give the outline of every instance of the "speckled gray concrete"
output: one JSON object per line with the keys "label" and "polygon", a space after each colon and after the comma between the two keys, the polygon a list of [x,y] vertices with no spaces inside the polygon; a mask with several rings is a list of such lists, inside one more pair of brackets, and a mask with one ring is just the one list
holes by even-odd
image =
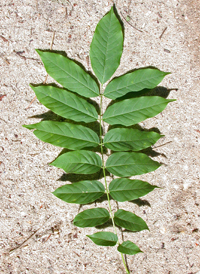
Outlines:
{"label": "speckled gray concrete", "polygon": [[[79,209],[78,205],[67,204],[53,196],[51,192],[64,183],[58,180],[63,171],[48,165],[62,149],[40,142],[28,129],[22,128],[22,124],[27,124],[40,121],[29,117],[43,113],[47,110],[37,100],[27,109],[30,102],[34,97],[34,93],[29,87],[29,83],[39,83],[44,81],[46,72],[34,48],[46,49],[50,47],[53,31],[55,31],[54,50],[65,50],[69,56],[83,63],[86,68],[92,70],[88,60],[89,48],[96,25],[101,18],[111,7],[113,1],[39,0],[2,0],[0,4],[0,64],[1,68],[0,113],[1,138],[0,145],[0,169],[1,173],[0,189],[1,193],[0,242],[0,273],[13,274],[26,273],[30,274],[109,273],[125,273],[120,256],[115,248],[97,247],[84,235],[94,233],[96,228],[80,229],[73,226],[72,221]],[[124,21],[125,29],[124,50],[120,66],[115,75],[118,75],[136,67],[155,66],[162,70],[172,72],[160,85],[170,89],[179,88],[170,92],[168,98],[177,98],[177,101],[169,104],[163,113],[140,124],[147,128],[156,127],[166,136],[155,145],[155,151],[161,154],[155,159],[164,163],[157,171],[140,177],[161,187],[144,197],[151,206],[145,205],[139,207],[132,203],[120,203],[120,208],[133,211],[146,221],[151,230],[138,233],[125,233],[124,237],[135,242],[144,252],[135,256],[127,256],[130,272],[136,274],[183,274],[200,273],[200,193],[199,189],[200,161],[200,152],[199,148],[200,128],[199,108],[200,104],[199,88],[200,76],[199,31],[200,1],[184,0],[160,0],[127,1],[117,0],[116,4],[119,14],[130,18],[129,24]],[[116,204],[112,201],[112,208],[116,210]],[[137,31],[133,26],[138,27],[142,32]],[[82,209],[91,208],[84,205]],[[48,76],[48,82],[53,81]],[[164,34],[159,38],[166,27]],[[106,201],[103,206],[107,207]]]}

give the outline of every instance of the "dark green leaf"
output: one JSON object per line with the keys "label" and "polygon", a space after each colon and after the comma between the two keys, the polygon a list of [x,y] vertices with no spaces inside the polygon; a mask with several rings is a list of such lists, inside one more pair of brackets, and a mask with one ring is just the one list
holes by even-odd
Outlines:
{"label": "dark green leaf", "polygon": [[68,152],[63,154],[60,156],[54,161],[50,164],[56,167],[61,168],[67,173],[82,174],[92,174],[97,172],[101,169],[102,165],[101,157],[94,152],[88,151],[83,151],[79,150],[79,151]]}
{"label": "dark green leaf", "polygon": [[94,106],[89,103],[84,99],[81,98],[75,94],[66,90],[52,86],[48,86],[42,85],[35,87],[31,85],[30,86],[34,91],[39,101],[44,105],[55,113],[65,118],[73,120],[79,122],[83,122],[87,123],[95,121],[98,119],[98,114]]}
{"label": "dark green leaf", "polygon": [[114,12],[113,6],[108,14],[107,14],[101,19],[96,28],[90,48],[90,54],[91,64],[94,72],[102,84],[109,80],[120,64],[120,60],[123,49],[123,36],[122,27]]}
{"label": "dark green leaf", "polygon": [[68,203],[84,204],[91,203],[99,198],[105,193],[105,189],[103,185],[103,184],[98,181],[81,181],[79,182],[65,185],[56,189],[53,193],[55,196],[64,201]]}
{"label": "dark green leaf", "polygon": [[144,89],[152,89],[156,87],[163,79],[167,74],[170,74],[167,72],[163,72],[155,68],[142,68],[144,69],[139,69],[121,76],[112,80],[107,86],[104,92],[105,97],[112,99],[115,99],[123,96],[130,92],[136,92],[140,91]]}
{"label": "dark green leaf", "polygon": [[99,88],[97,84],[93,78],[75,62],[64,56],[60,54],[48,51],[35,50],[40,56],[48,74],[64,87],[83,96],[88,98],[91,97],[95,97],[99,95]]}
{"label": "dark green leaf", "polygon": [[129,241],[124,241],[123,243],[119,245],[117,249],[118,249],[118,251],[124,254],[130,255],[134,255],[138,253],[142,252],[137,245],[132,242],[128,240]]}
{"label": "dark green leaf", "polygon": [[71,124],[66,122],[46,121],[42,121],[42,122],[35,124],[34,124],[23,126],[29,129],[37,129],[33,132],[39,139],[43,141],[60,147],[67,148],[73,150],[78,150],[87,147],[96,147],[99,143],[99,138],[97,134],[92,130],[86,127],[79,125]]}
{"label": "dark green leaf", "polygon": [[139,175],[153,171],[157,169],[160,165],[158,162],[154,161],[151,159],[146,155],[142,153],[130,152],[116,152],[109,157],[106,163],[106,169],[113,174],[120,177],[128,177],[132,176]]}
{"label": "dark green leaf", "polygon": [[154,116],[163,111],[168,103],[173,101],[175,100],[166,99],[161,97],[155,96],[143,96],[143,97],[128,99],[118,102],[108,107],[103,116],[103,120],[107,123],[112,125],[119,124],[127,126],[130,126],[138,123],[148,118],[154,117]]}
{"label": "dark green leaf", "polygon": [[141,131],[136,129],[122,128],[114,128],[116,129],[112,129],[105,135],[104,140],[104,145],[108,148],[114,151],[126,151],[130,150],[135,151],[141,150],[151,146],[152,145],[160,138],[163,136],[155,132],[151,132]]}
{"label": "dark green leaf", "polygon": [[115,224],[128,230],[135,232],[141,231],[147,229],[148,229],[148,227],[145,221],[141,218],[131,212],[120,209],[114,214],[114,220]]}
{"label": "dark green leaf", "polygon": [[125,178],[123,178],[113,179],[109,186],[109,191],[112,198],[119,202],[130,201],[136,199],[143,196],[147,194],[156,188],[157,186],[150,185],[150,184],[144,181],[138,180],[133,180]]}
{"label": "dark green leaf", "polygon": [[105,246],[112,246],[116,245],[116,244],[118,240],[118,239],[117,235],[111,232],[98,232],[96,233],[95,233],[91,235],[87,235],[87,237],[89,237],[96,245]]}
{"label": "dark green leaf", "polygon": [[97,226],[103,224],[109,220],[110,216],[108,211],[104,208],[92,208],[94,209],[89,209],[85,210],[77,215],[74,220],[73,222],[74,224],[75,225],[79,227],[92,227]]}

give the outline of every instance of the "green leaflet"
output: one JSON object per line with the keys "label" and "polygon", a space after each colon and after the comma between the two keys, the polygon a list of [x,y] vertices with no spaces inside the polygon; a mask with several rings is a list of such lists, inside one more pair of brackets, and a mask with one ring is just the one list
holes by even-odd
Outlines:
{"label": "green leaflet", "polygon": [[68,203],[84,204],[91,203],[96,200],[98,199],[104,194],[105,190],[103,184],[98,181],[81,181],[79,182],[65,185],[56,189],[53,193],[55,196],[64,201]]}
{"label": "green leaflet", "polygon": [[92,130],[86,127],[79,125],[72,124],[65,122],[47,121],[43,121],[36,124],[27,125],[23,126],[29,129],[36,129],[34,132],[35,136],[36,136],[41,140],[48,143],[61,147],[66,148],[73,150],[78,150],[87,147],[94,147],[98,146],[99,142],[99,138],[97,134]]}
{"label": "green leaflet", "polygon": [[175,100],[166,99],[156,96],[143,96],[143,97],[128,99],[118,102],[108,107],[103,116],[103,120],[107,123],[111,125],[120,124],[126,126],[130,126],[138,123],[148,118],[149,118],[153,117],[165,109],[166,105],[170,102],[171,102]]}
{"label": "green leaflet", "polygon": [[122,27],[114,12],[113,8],[111,8],[110,12],[103,17],[98,24],[96,28],[90,48],[90,54],[91,64],[94,72],[99,80],[102,84],[109,80],[116,70],[120,64],[120,60],[123,49],[123,34]]}
{"label": "green leaflet", "polygon": [[133,180],[125,178],[123,178],[113,179],[109,186],[109,192],[113,199],[114,199],[119,202],[130,201],[132,200],[137,199],[147,194],[156,188],[158,187],[156,186],[150,185],[150,184],[144,181],[138,180]]}
{"label": "green leaflet", "polygon": [[68,152],[63,154],[50,164],[56,167],[61,168],[67,173],[82,174],[92,174],[97,172],[101,169],[102,165],[101,157],[94,152],[88,151],[82,150],[84,151],[79,150],[79,151]]}
{"label": "green leaflet", "polygon": [[114,220],[115,224],[128,230],[135,232],[141,231],[147,229],[148,229],[148,227],[145,221],[141,218],[131,212],[120,209],[114,214]]}
{"label": "green leaflet", "polygon": [[87,237],[89,237],[96,245],[105,246],[112,246],[116,245],[118,239],[117,235],[111,232],[98,232],[96,233],[95,233],[91,235],[87,235]]}
{"label": "green leaflet", "polygon": [[116,152],[111,155],[108,159],[106,163],[106,169],[111,173],[112,173],[117,176],[123,177],[127,177],[144,174],[153,171],[157,169],[160,165],[159,163],[150,159],[147,155],[142,153],[128,152]]}
{"label": "green leaflet", "polygon": [[134,255],[140,252],[142,252],[137,245],[128,240],[129,241],[124,241],[123,243],[119,245],[117,249],[118,249],[118,251],[124,254],[130,255]]}
{"label": "green leaflet", "polygon": [[94,209],[89,209],[85,210],[77,215],[76,216],[73,222],[76,226],[84,228],[85,227],[92,227],[96,226],[101,225],[108,221],[110,217],[109,212],[104,208],[92,208]]}
{"label": "green leaflet", "polygon": [[136,92],[140,91],[144,89],[152,89],[156,87],[163,79],[166,75],[171,73],[165,72],[163,72],[157,69],[153,68],[142,68],[144,69],[139,69],[121,76],[112,80],[107,86],[104,92],[104,96],[111,99],[115,99],[123,96],[130,92]]}
{"label": "green leaflet", "polygon": [[89,103],[84,99],[81,98],[75,94],[66,90],[52,86],[48,85],[32,86],[31,84],[30,86],[34,91],[39,101],[44,105],[55,113],[65,118],[73,120],[79,122],[83,122],[87,123],[96,121],[98,118],[98,114],[94,106]]}
{"label": "green leaflet", "polygon": [[84,70],[75,62],[66,57],[60,54],[48,51],[35,50],[40,56],[48,74],[64,87],[71,91],[75,92],[82,96],[89,98],[90,97],[95,97],[99,95],[99,88],[95,80]]}
{"label": "green leaflet", "polygon": [[142,150],[149,147],[162,137],[163,136],[153,131],[151,132],[141,131],[136,129],[122,128],[116,128],[108,131],[104,138],[104,142],[103,142],[106,147],[114,151],[130,151],[128,150],[137,151]]}

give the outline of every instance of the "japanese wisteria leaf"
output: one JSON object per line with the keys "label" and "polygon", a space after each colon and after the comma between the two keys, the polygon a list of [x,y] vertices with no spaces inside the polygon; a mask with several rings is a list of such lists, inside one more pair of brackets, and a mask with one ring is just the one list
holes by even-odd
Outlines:
{"label": "japanese wisteria leaf", "polygon": [[32,86],[31,84],[30,86],[34,91],[39,101],[44,105],[55,113],[65,118],[73,120],[79,122],[83,122],[87,123],[96,121],[98,118],[98,114],[94,106],[86,101],[86,100],[80,97],[73,93],[63,89],[48,85]]}
{"label": "japanese wisteria leaf", "polygon": [[109,220],[110,216],[108,211],[104,208],[92,208],[94,209],[89,209],[85,210],[77,215],[76,216],[73,222],[76,226],[84,228],[85,227],[92,227],[97,226],[103,224]]}
{"label": "japanese wisteria leaf", "polygon": [[105,191],[103,184],[98,181],[81,181],[76,183],[70,184],[65,185],[58,188],[53,192],[54,195],[60,199],[68,203],[84,204],[91,203],[96,200],[100,198],[104,193]]}
{"label": "japanese wisteria leaf", "polygon": [[145,154],[141,153],[131,152],[117,152],[115,153],[114,153],[110,156],[109,157],[106,163],[106,169],[111,173],[117,176],[122,177],[127,177],[144,174],[153,171],[157,169],[160,165],[158,162],[154,161]]}
{"label": "japanese wisteria leaf", "polygon": [[173,101],[175,100],[167,99],[157,96],[143,96],[143,97],[128,99],[118,102],[108,107],[103,116],[103,120],[107,123],[112,125],[119,124],[126,126],[130,126],[138,123],[148,118],[154,117],[156,115],[164,110],[168,103]]}
{"label": "japanese wisteria leaf", "polygon": [[145,221],[141,218],[134,214],[134,213],[120,209],[114,214],[114,220],[115,224],[126,229],[134,232],[141,231],[147,229],[148,229],[148,227]]}
{"label": "japanese wisteria leaf", "polygon": [[136,92],[140,91],[144,89],[152,89],[156,87],[163,79],[167,74],[171,74],[168,72],[163,72],[155,68],[142,68],[144,69],[139,69],[121,76],[112,80],[107,86],[104,92],[104,96],[111,99],[115,99],[123,96],[130,92]]}
{"label": "japanese wisteria leaf", "polygon": [[119,202],[129,201],[140,198],[141,197],[147,194],[156,188],[158,187],[156,186],[150,185],[150,184],[144,181],[138,180],[133,180],[125,178],[119,178],[112,180],[109,186],[109,192],[113,199],[114,199]]}
{"label": "japanese wisteria leaf", "polygon": [[53,78],[60,84],[71,91],[75,92],[82,96],[89,98],[90,97],[95,97],[99,95],[99,89],[98,85],[94,79],[80,66],[74,61],[60,54],[48,51],[35,50],[40,56],[43,63],[48,74]]}
{"label": "japanese wisteria leaf", "polygon": [[43,141],[60,147],[67,148],[71,150],[79,150],[86,147],[94,147],[98,146],[99,142],[99,138],[97,134],[92,130],[89,128],[79,125],[72,124],[65,122],[47,121],[43,121],[36,124],[27,125],[23,126],[29,129],[36,129],[34,133],[39,139]]}
{"label": "japanese wisteria leaf", "polygon": [[109,80],[119,66],[122,53],[123,49],[123,34],[122,27],[112,7],[110,11],[101,19],[96,28],[90,48],[90,54],[91,64],[94,72],[97,77],[102,84]]}
{"label": "japanese wisteria leaf", "polygon": [[102,165],[102,161],[99,155],[98,156],[95,152],[82,150],[76,150],[78,151],[68,152],[63,154],[50,164],[56,167],[61,168],[67,173],[82,174],[92,174],[97,172],[101,169]]}
{"label": "japanese wisteria leaf", "polygon": [[125,254],[130,255],[134,255],[138,253],[142,252],[137,245],[132,242],[128,240],[129,241],[124,241],[123,243],[118,246],[117,250],[122,253]]}
{"label": "japanese wisteria leaf", "polygon": [[142,150],[149,147],[159,140],[162,136],[162,135],[152,131],[151,132],[141,131],[136,129],[124,128],[116,128],[108,131],[109,132],[105,135],[103,143],[106,147],[114,151],[130,151],[128,150],[137,151]]}
{"label": "japanese wisteria leaf", "polygon": [[104,246],[112,246],[116,245],[116,244],[118,240],[118,239],[117,235],[111,232],[99,232],[95,233],[91,235],[85,235],[88,237],[97,245]]}

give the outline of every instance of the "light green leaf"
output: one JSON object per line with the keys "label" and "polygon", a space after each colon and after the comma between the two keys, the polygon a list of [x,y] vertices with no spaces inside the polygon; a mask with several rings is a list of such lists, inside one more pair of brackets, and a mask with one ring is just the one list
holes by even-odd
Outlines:
{"label": "light green leaf", "polygon": [[94,106],[86,101],[85,99],[81,98],[75,94],[66,90],[52,86],[42,85],[33,87],[35,86],[30,85],[30,86],[34,91],[39,101],[44,105],[55,113],[65,118],[73,120],[79,122],[83,122],[87,123],[95,121],[98,119],[98,114]]}
{"label": "light green leaf", "polygon": [[111,173],[117,176],[122,177],[127,177],[144,174],[153,171],[157,169],[160,165],[159,163],[150,159],[146,154],[133,152],[116,152],[111,155],[108,159],[106,163],[106,169]]}
{"label": "light green leaf", "polygon": [[84,204],[91,203],[96,200],[100,198],[105,192],[105,188],[101,182],[92,180],[94,181],[81,181],[76,183],[70,184],[65,185],[56,189],[53,193],[55,196],[64,201],[68,203]]}
{"label": "light green leaf", "polygon": [[117,250],[122,253],[125,254],[130,255],[134,255],[138,253],[142,252],[137,245],[132,242],[128,240],[129,241],[124,241],[123,243],[118,246]]}
{"label": "light green leaf", "polygon": [[48,74],[64,87],[83,96],[88,98],[91,97],[95,97],[99,95],[99,88],[95,80],[81,67],[77,63],[62,55],[54,52],[46,51],[36,50],[40,56]]}
{"label": "light green leaf", "polygon": [[97,245],[104,246],[112,246],[116,245],[116,244],[118,240],[118,239],[117,235],[111,232],[99,232],[95,233],[91,235],[85,235],[88,237]]}
{"label": "light green leaf", "polygon": [[123,49],[123,34],[122,27],[112,7],[109,13],[108,13],[101,19],[96,28],[90,48],[90,54],[91,64],[94,72],[99,80],[102,84],[109,80],[116,70],[120,64],[120,60]]}
{"label": "light green leaf", "polygon": [[162,137],[163,136],[155,132],[151,132],[141,131],[136,129],[122,128],[114,128],[116,129],[111,129],[105,136],[103,141],[105,146],[110,149],[114,151],[127,151],[131,150],[134,151],[138,151],[146,148],[149,147]]}
{"label": "light green leaf", "polygon": [[103,224],[109,220],[110,216],[108,211],[104,208],[92,208],[94,209],[89,209],[85,210],[77,215],[76,216],[73,222],[74,224],[75,225],[79,227],[92,227],[97,226]]}
{"label": "light green leaf", "polygon": [[150,184],[144,181],[138,180],[133,180],[125,178],[123,178],[113,179],[109,186],[109,191],[112,198],[119,202],[130,201],[136,199],[143,196],[147,194],[156,188],[158,187],[156,186],[150,185]]}
{"label": "light green leaf", "polygon": [[67,173],[82,174],[92,174],[97,172],[101,169],[102,165],[101,157],[94,152],[90,151],[84,151],[80,150],[78,151],[68,152],[63,154],[50,164],[56,167],[61,168]]}
{"label": "light green leaf", "polygon": [[155,96],[143,96],[143,97],[128,99],[118,102],[108,107],[103,116],[103,120],[107,123],[112,125],[119,124],[127,126],[130,126],[138,123],[148,118],[154,117],[154,116],[163,111],[169,102],[175,101],[176,100],[166,99],[161,97]]}
{"label": "light green leaf", "polygon": [[145,221],[141,218],[131,212],[120,209],[114,214],[114,220],[115,224],[128,230],[135,232],[141,231],[147,229],[148,229],[148,227]]}
{"label": "light green leaf", "polygon": [[142,68],[144,69],[139,69],[116,78],[111,81],[107,86],[104,92],[104,96],[111,99],[115,99],[121,97],[130,92],[136,92],[140,91],[144,89],[152,89],[156,87],[163,79],[166,75],[171,73],[165,72],[163,72],[155,68]]}
{"label": "light green leaf", "polygon": [[99,138],[97,134],[92,130],[86,127],[79,125],[72,124],[65,122],[47,121],[43,121],[36,124],[27,125],[23,126],[29,129],[36,129],[34,132],[35,136],[36,136],[41,140],[48,143],[61,147],[66,148],[73,150],[78,150],[87,147],[94,147],[98,146],[99,142]]}

